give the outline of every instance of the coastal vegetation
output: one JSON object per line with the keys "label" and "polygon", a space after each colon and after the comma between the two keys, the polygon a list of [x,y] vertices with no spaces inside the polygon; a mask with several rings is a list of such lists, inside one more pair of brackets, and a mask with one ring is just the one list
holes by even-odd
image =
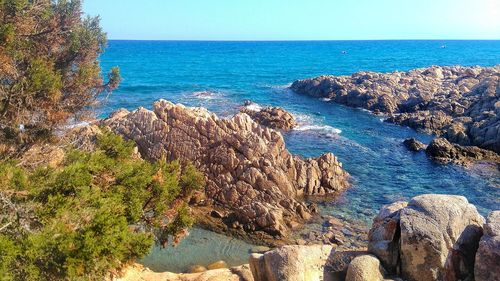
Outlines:
{"label": "coastal vegetation", "polygon": [[[24,0],[0,0],[0,249],[0,280],[101,280],[112,271],[147,254],[155,242],[165,247],[177,243],[193,222],[186,202],[193,192],[204,186],[204,176],[191,164],[183,160],[168,162],[163,157],[153,162],[145,161],[136,151],[135,143],[124,139],[103,127],[95,137],[92,150],[77,149],[61,137],[73,129],[71,125],[94,115],[95,109],[118,85],[121,79],[118,68],[112,68],[105,83],[102,77],[98,57],[105,49],[106,37],[100,27],[98,18],[82,18],[81,1],[75,0],[30,1]],[[62,154],[61,160],[51,164],[34,164],[32,160],[20,160],[33,147],[56,147]],[[37,158],[52,158],[39,151]]]}

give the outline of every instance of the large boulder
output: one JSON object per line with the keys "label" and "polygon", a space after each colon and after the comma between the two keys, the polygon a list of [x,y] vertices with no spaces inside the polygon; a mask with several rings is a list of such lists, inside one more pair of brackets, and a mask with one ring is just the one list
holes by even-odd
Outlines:
{"label": "large boulder", "polygon": [[255,281],[282,281],[280,280],[295,281],[330,280],[324,277],[325,265],[332,252],[332,246],[322,245],[317,245],[313,246],[285,246],[263,254],[253,254],[250,259],[250,267]]}
{"label": "large boulder", "polygon": [[466,228],[472,226],[482,226],[484,219],[477,211],[474,205],[468,203],[467,199],[461,196],[428,194],[415,197],[408,203],[408,206],[401,210],[400,215],[401,238],[400,243],[401,269],[403,278],[412,281],[422,281],[441,280],[444,278],[446,261],[452,250],[455,243]]}
{"label": "large boulder", "polygon": [[369,255],[363,255],[355,258],[349,265],[347,272],[346,281],[380,281],[384,280],[384,276],[385,272],[379,260],[375,256]]}
{"label": "large boulder", "polygon": [[479,243],[479,247],[476,255],[474,272],[476,281],[500,281],[500,211],[493,211],[487,218],[486,223],[484,226],[484,234]]}
{"label": "large boulder", "polygon": [[369,252],[378,257],[381,261],[385,269],[391,274],[399,274],[400,256],[400,235],[401,231],[399,226],[400,220],[400,213],[403,208],[407,206],[407,202],[401,201],[383,206],[374,221],[368,235],[369,242],[368,247]]}
{"label": "large boulder", "polygon": [[321,195],[338,193],[348,186],[348,176],[335,156],[329,153],[317,158],[303,159],[290,153],[285,147],[283,136],[275,130],[261,126],[255,122],[246,114],[240,113],[230,119],[222,119],[202,108],[189,108],[182,105],[161,100],[154,103],[153,110],[141,108],[131,112],[119,110],[101,123],[115,132],[135,141],[142,155],[148,159],[159,159],[165,156],[167,160],[180,159],[184,161],[190,161],[205,174],[207,184],[205,191],[208,200],[229,210],[239,223],[232,223],[236,226],[243,226],[246,231],[251,232],[261,230],[273,235],[286,235],[290,225],[310,218],[314,210],[299,199],[302,195]]}

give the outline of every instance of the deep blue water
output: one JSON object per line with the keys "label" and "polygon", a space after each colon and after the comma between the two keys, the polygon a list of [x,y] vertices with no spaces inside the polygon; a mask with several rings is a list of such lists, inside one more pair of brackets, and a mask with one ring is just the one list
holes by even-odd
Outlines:
{"label": "deep blue water", "polygon": [[295,114],[301,125],[298,129],[285,135],[288,149],[305,157],[318,156],[325,152],[332,152],[337,155],[353,179],[353,187],[336,200],[323,205],[321,211],[364,221],[368,224],[381,205],[425,193],[443,193],[464,195],[484,214],[493,209],[500,209],[500,175],[485,168],[478,168],[472,171],[457,166],[436,164],[428,159],[424,153],[410,153],[401,144],[405,138],[414,137],[428,143],[432,136],[419,134],[410,129],[381,122],[380,118],[362,110],[349,108],[321,100],[295,94],[286,87],[295,80],[324,74],[349,75],[356,71],[367,70],[385,72],[437,65],[471,65],[492,66],[500,63],[500,41],[328,41],[306,42],[233,42],[135,41],[111,41],[106,52],[102,57],[103,68],[108,69],[113,66],[119,66],[124,80],[101,113],[105,115],[120,107],[134,109],[139,106],[150,107],[153,101],[162,98],[192,106],[203,106],[223,116],[231,116],[245,100],[251,100],[261,105],[281,106]]}

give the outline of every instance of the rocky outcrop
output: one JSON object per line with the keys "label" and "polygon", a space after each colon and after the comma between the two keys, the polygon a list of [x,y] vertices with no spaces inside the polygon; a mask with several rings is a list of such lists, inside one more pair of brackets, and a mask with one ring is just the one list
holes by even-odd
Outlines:
{"label": "rocky outcrop", "polygon": [[479,247],[476,254],[474,272],[476,281],[499,281],[500,279],[500,211],[493,211],[487,218],[486,223],[484,226],[484,234],[479,243]]}
{"label": "rocky outcrop", "polygon": [[247,106],[241,108],[240,112],[248,114],[254,121],[264,126],[274,129],[286,131],[293,129],[297,124],[297,123],[293,115],[282,108],[278,107],[272,107],[258,108]]}
{"label": "rocky outcrop", "polygon": [[135,141],[143,157],[150,159],[159,159],[165,156],[167,160],[179,159],[191,162],[205,174],[207,183],[205,191],[208,200],[231,211],[229,216],[235,218],[234,226],[243,228],[249,232],[261,230],[273,235],[285,235],[292,222],[306,220],[310,218],[314,210],[297,198],[306,195],[320,195],[337,193],[348,187],[348,175],[333,154],[328,153],[316,158],[303,159],[288,152],[281,134],[274,130],[261,126],[252,120],[247,114],[241,113],[230,119],[222,119],[202,108],[188,108],[182,105],[161,100],[153,104],[153,110],[140,108],[132,112],[124,110],[117,111],[101,123],[115,132]]}
{"label": "rocky outcrop", "polygon": [[450,143],[449,141],[443,138],[436,138],[430,143],[426,149],[426,153],[432,158],[438,161],[443,162],[452,162],[457,164],[466,165],[470,164],[473,161],[482,160],[489,161],[500,162],[500,155],[494,152],[477,147],[473,146],[462,146],[455,144]]}
{"label": "rocky outcrop", "polygon": [[488,68],[474,67],[442,67],[434,66],[429,68],[417,69],[406,72],[380,73],[370,72],[359,72],[349,76],[323,76],[311,79],[295,81],[291,87],[297,93],[330,99],[335,102],[354,107],[361,107],[377,113],[383,113],[391,116],[386,121],[411,127],[417,130],[442,136],[455,143],[467,146],[476,146],[500,153],[500,66]]}
{"label": "rocky outcrop", "polygon": [[403,143],[408,150],[416,152],[423,150],[425,150],[427,146],[414,138],[409,138],[411,139],[406,139]]}

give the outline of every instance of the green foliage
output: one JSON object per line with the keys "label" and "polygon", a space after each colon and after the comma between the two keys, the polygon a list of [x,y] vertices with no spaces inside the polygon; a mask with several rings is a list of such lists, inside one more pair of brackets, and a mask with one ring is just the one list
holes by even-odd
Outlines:
{"label": "green foliage", "polygon": [[[133,155],[134,146],[108,130],[97,139],[97,149],[91,153],[68,149],[63,166],[56,168],[41,167],[28,172],[11,162],[0,162],[0,196],[8,202],[0,212],[0,227],[7,226],[0,233],[0,280],[102,280],[106,273],[124,263],[140,258],[149,252],[155,239],[154,233],[159,233],[156,239],[163,243],[168,236],[179,237],[193,222],[189,215],[189,209],[185,204],[186,194],[201,187],[202,177],[192,165],[182,166],[176,161],[167,163],[164,159],[152,164]],[[16,213],[19,209],[29,211]],[[11,209],[10,203],[16,206]]]}
{"label": "green foliage", "polygon": [[54,130],[64,124],[71,118],[77,119],[93,114],[93,107],[99,103],[101,94],[115,90],[121,80],[118,68],[112,68],[108,75],[109,81],[104,84],[98,59],[106,47],[106,35],[101,29],[98,17],[82,17],[82,0],[48,0],[40,1],[18,0],[0,0],[0,142],[14,144],[27,144],[50,137]]}

